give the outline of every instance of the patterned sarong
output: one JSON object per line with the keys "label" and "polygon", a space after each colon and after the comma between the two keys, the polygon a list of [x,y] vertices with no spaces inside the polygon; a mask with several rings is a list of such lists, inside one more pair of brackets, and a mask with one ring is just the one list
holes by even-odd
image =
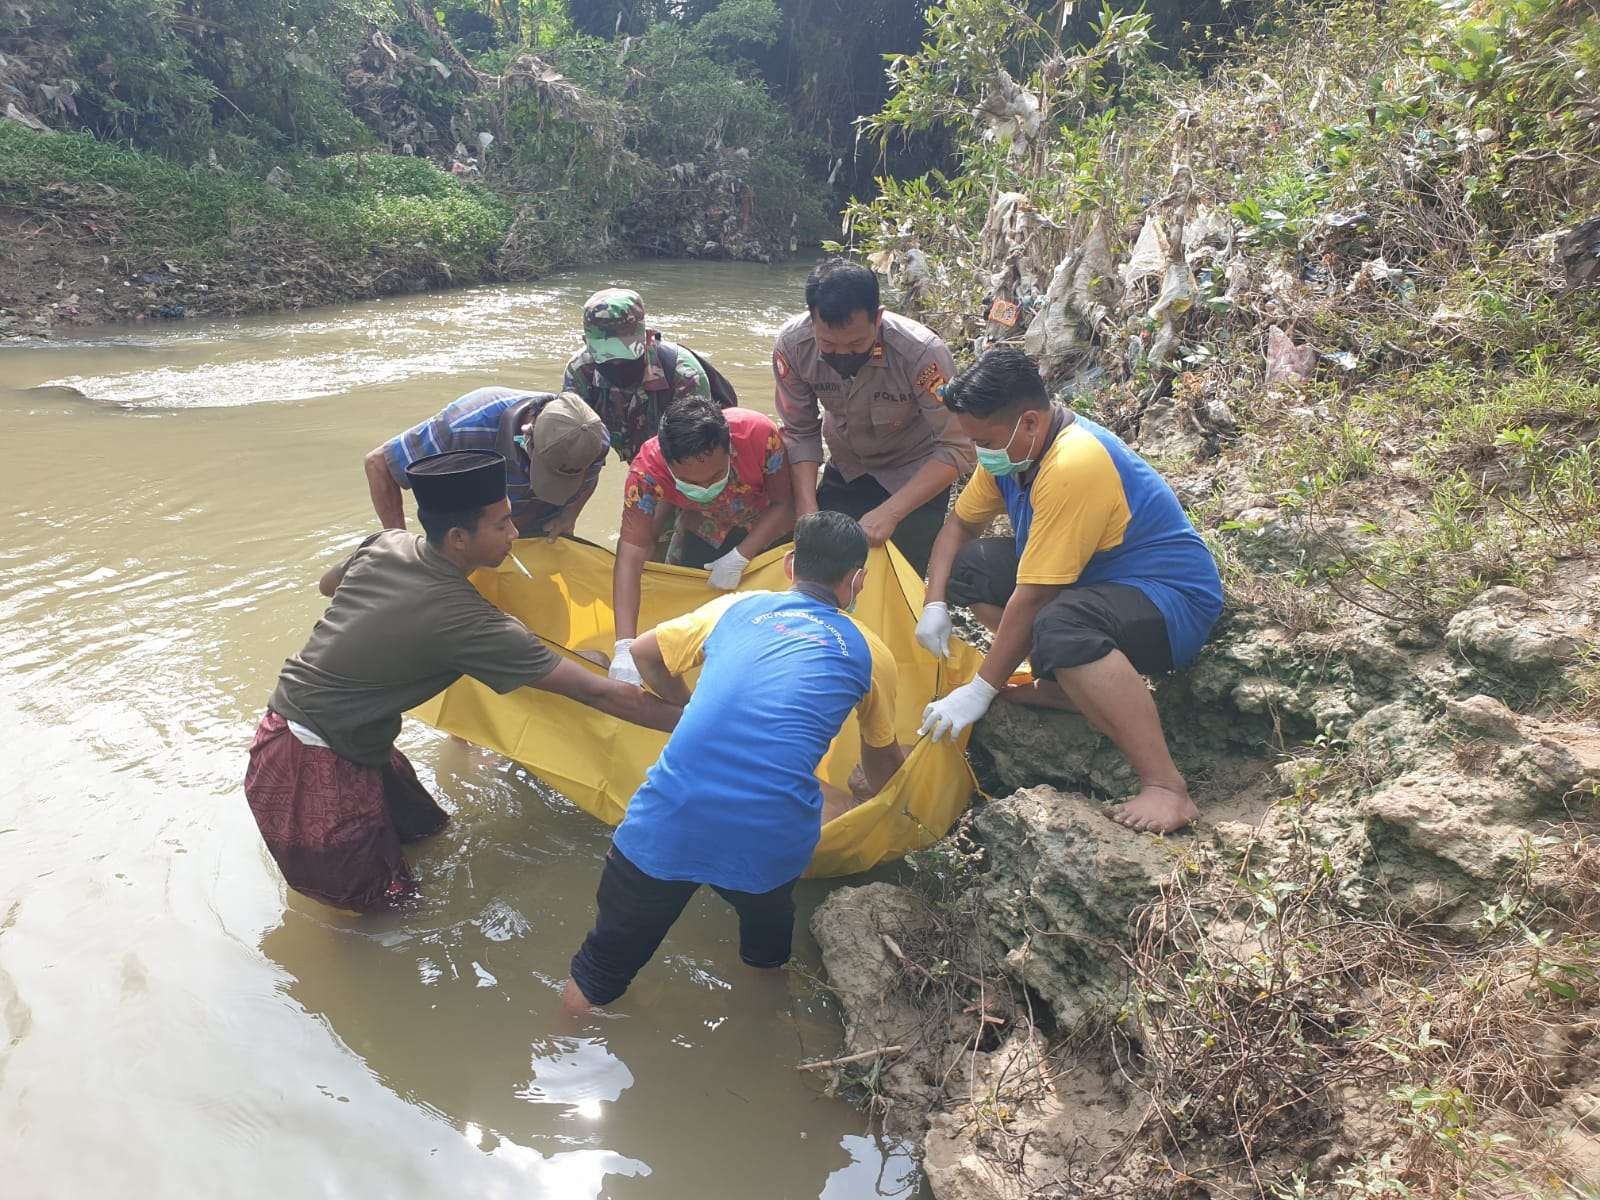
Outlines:
{"label": "patterned sarong", "polygon": [[416,895],[417,887],[399,845],[438,832],[449,818],[422,786],[407,758],[396,749],[383,769],[347,761],[328,748],[302,744],[281,715],[269,709],[255,732],[244,786],[246,797],[266,845],[291,888],[335,907],[365,912],[389,907]]}

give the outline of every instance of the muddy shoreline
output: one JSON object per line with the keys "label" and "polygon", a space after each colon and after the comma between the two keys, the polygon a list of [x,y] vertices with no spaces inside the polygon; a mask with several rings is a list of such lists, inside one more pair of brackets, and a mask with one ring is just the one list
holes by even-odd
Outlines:
{"label": "muddy shoreline", "polygon": [[337,271],[302,247],[247,243],[228,261],[195,261],[129,245],[93,213],[43,213],[0,209],[0,339],[48,338],[58,331],[126,323],[143,324],[290,311],[382,297],[452,289],[487,282],[528,282],[542,273],[490,272],[466,278],[404,260],[357,274]]}

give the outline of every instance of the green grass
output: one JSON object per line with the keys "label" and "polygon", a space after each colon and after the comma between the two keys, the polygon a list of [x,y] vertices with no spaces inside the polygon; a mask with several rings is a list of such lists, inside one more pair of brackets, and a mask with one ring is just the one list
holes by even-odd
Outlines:
{"label": "green grass", "polygon": [[289,178],[282,190],[254,177],[230,171],[184,167],[157,156],[78,134],[41,135],[9,123],[0,123],[0,204],[26,211],[86,210],[104,215],[116,235],[133,247],[155,249],[167,257],[222,262],[246,239],[257,249],[263,240],[311,250],[331,264],[357,264],[394,255],[414,257],[418,243],[460,277],[483,275],[511,225],[512,210],[492,193],[464,184],[425,161],[382,154],[356,155],[284,164]]}
{"label": "green grass", "polygon": [[1595,382],[1558,367],[1548,351],[1540,348],[1527,356],[1521,369],[1507,379],[1488,381],[1473,389],[1469,384],[1465,399],[1444,409],[1437,432],[1429,439],[1429,455],[1436,461],[1461,452],[1505,451],[1518,467],[1536,463],[1543,455],[1565,449],[1577,438],[1585,441],[1594,434],[1593,425],[1600,420],[1600,400],[1596,399]]}
{"label": "green grass", "polygon": [[[1560,560],[1589,554],[1600,540],[1600,377],[1593,364],[1593,325],[1568,311],[1565,335],[1510,355],[1473,337],[1434,351],[1442,356],[1419,367],[1404,365],[1378,371],[1347,395],[1334,383],[1305,384],[1291,403],[1317,411],[1315,419],[1286,423],[1270,403],[1247,418],[1236,453],[1249,464],[1252,485],[1314,528],[1355,518],[1365,532],[1337,558],[1295,572],[1295,588],[1325,594],[1330,601],[1397,618],[1440,623],[1474,596],[1497,583],[1536,589]],[[1283,597],[1266,596],[1239,563],[1229,590],[1264,601],[1268,610],[1283,617]],[[1535,323],[1548,335],[1550,316],[1532,305],[1496,318],[1507,323]]]}
{"label": "green grass", "polygon": [[1368,478],[1377,466],[1378,433],[1348,414],[1336,421],[1317,422],[1302,436],[1269,445],[1264,452],[1258,478],[1268,491],[1277,492],[1281,504],[1295,507],[1334,496],[1344,485]]}

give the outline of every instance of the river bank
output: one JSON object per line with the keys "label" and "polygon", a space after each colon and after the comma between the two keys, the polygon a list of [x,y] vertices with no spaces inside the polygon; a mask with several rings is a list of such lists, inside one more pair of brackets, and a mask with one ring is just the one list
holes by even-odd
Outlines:
{"label": "river bank", "polygon": [[[1103,811],[1136,786],[1119,754],[1076,715],[995,705],[975,729],[973,757],[988,794],[963,831],[914,861],[907,888],[878,884],[835,894],[812,920],[857,1055],[838,1080],[923,1144],[930,1187],[939,1200],[1051,1197],[1460,1197],[1591,1190],[1600,1172],[1593,1097],[1600,1086],[1600,669],[1600,288],[1600,176],[1592,5],[1289,5],[1206,80],[1139,74],[1140,18],[1105,20],[1100,43],[1066,59],[1030,20],[1000,5],[934,28],[920,61],[901,66],[902,93],[868,127],[889,136],[937,111],[960,132],[965,174],[891,189],[848,215],[853,247],[898,277],[954,345],[1016,341],[1038,360],[1059,396],[1119,433],[1167,477],[1222,565],[1228,605],[1208,647],[1188,670],[1154,684],[1163,723],[1204,816],[1190,833],[1158,840],[1121,829]],[[958,52],[983,41],[1034,48],[1020,73]]]}
{"label": "river bank", "polygon": [[[960,834],[912,861],[902,882],[838,890],[811,921],[848,1027],[840,1090],[873,1106],[905,1142],[867,1148],[828,1104],[829,1173],[859,1159],[900,1181],[906,1143],[920,1146],[938,1200],[1052,1197],[1424,1197],[1591,1193],[1600,1177],[1600,661],[1600,333],[1599,58],[1591,0],[1285,7],[1206,78],[1142,72],[1139,14],[1104,17],[1100,43],[1069,52],[1014,4],[951,5],[878,130],[898,135],[935,113],[955,126],[964,169],[851,207],[846,234],[964,352],[980,338],[1021,340],[1070,402],[1122,434],[1169,478],[1224,568],[1229,608],[1199,663],[1155,688],[1161,713],[1205,815],[1192,833],[1157,841],[1111,825],[1102,808],[1131,787],[1121,758],[1075,716],[996,707],[975,732],[975,758],[989,795]],[[95,1047],[114,1068],[91,1116],[113,1131],[126,1093],[225,1112],[202,1187],[249,1168],[287,1108],[296,1139],[262,1185],[289,1192],[393,1164],[393,1127],[489,1193],[521,1167],[551,1191],[625,1192],[629,1173],[688,1196],[781,1173],[815,1193],[817,1161],[773,1130],[770,1113],[817,1115],[789,1084],[794,1060],[832,1053],[812,1040],[812,1000],[739,991],[692,945],[666,964],[696,1002],[577,1039],[503,1031],[543,1020],[567,922],[558,906],[599,850],[531,780],[429,743],[413,745],[465,817],[424,873],[447,910],[426,930],[349,930],[277,898],[247,826],[216,827],[238,781],[221,762],[246,732],[278,653],[229,622],[310,620],[297,564],[330,557],[364,518],[353,464],[383,431],[480,382],[543,383],[576,333],[567,285],[383,301],[357,354],[325,313],[293,332],[268,371],[229,359],[258,325],[107,350],[149,360],[43,376],[83,394],[12,397],[13,433],[94,448],[70,466],[31,461],[13,524],[45,515],[8,578],[10,722],[31,745],[26,820],[0,841],[35,881],[5,927],[7,1024],[26,1033],[4,1064],[49,1118],[76,1110],[52,1073],[81,1027],[131,1036]],[[798,303],[794,279],[764,302],[710,267],[703,298],[638,269],[650,308],[764,400],[771,332]],[[176,1011],[261,1091],[192,1078],[167,1026]],[[129,949],[149,919],[165,966],[199,926],[203,978],[167,979]],[[139,897],[61,972],[49,952],[124,893]],[[80,677],[126,655],[117,695],[84,708]],[[668,1125],[590,1124],[598,1107],[673,1114]],[[73,1154],[81,1131],[59,1120],[49,1154],[104,1186]],[[745,1131],[750,1154],[708,1158],[705,1129]],[[766,1094],[702,1066],[701,1049],[760,1075]],[[171,1171],[157,1137],[142,1136],[135,1180]],[[380,255],[415,248],[377,221],[354,225]],[[431,1157],[395,1190],[449,1190]],[[92,183],[39,229],[95,213]],[[521,360],[529,328],[554,315],[540,363]],[[229,1033],[268,1028],[269,1062]],[[206,283],[205,268],[175,259],[160,270]],[[254,252],[226,219],[224,255]],[[370,995],[393,993],[397,1017],[371,1013]],[[61,529],[104,539],[64,553]],[[121,504],[99,505],[105,477],[119,479]],[[739,313],[738,348],[712,340]],[[136,211],[159,219],[170,187]],[[327,273],[374,269],[363,253]],[[463,1027],[489,1043],[459,1051]]]}
{"label": "river bank", "polygon": [[552,267],[553,261],[518,262],[504,252],[514,213],[499,196],[462,183],[426,161],[383,155],[351,156],[301,164],[294,172],[278,168],[270,183],[236,171],[189,168],[79,134],[41,132],[0,121],[0,335],[46,335],[58,325],[89,326],[108,321],[170,320],[287,309],[532,274]]}
{"label": "river bank", "polygon": [[[0,120],[0,337],[47,337],[60,328],[87,328],[110,322],[156,322],[281,311],[494,282],[526,283],[574,261],[628,260],[631,248],[601,225],[556,236],[540,231],[538,219],[493,189],[448,175],[428,161],[385,154],[349,155],[277,169],[267,182],[241,172],[184,167],[82,135],[42,133]],[[704,240],[692,248],[701,261],[774,260],[776,249],[758,240],[739,240],[734,230],[726,240]]]}
{"label": "river bank", "polygon": [[440,288],[535,279],[560,265],[636,256],[767,262],[814,242],[831,222],[823,147],[799,131],[810,117],[790,114],[751,58],[793,32],[770,0],[746,0],[658,20],[613,44],[561,5],[489,5],[489,12],[329,0],[312,11],[291,5],[175,11],[119,0],[86,9],[60,0],[0,3],[0,336],[35,335],[57,326],[273,311]]}

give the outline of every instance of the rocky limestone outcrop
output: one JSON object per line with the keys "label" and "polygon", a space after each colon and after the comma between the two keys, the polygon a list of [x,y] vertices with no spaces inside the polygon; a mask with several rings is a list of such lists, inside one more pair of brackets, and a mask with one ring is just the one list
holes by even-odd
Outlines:
{"label": "rocky limestone outcrop", "polygon": [[[1464,612],[1440,641],[1376,623],[1362,630],[1298,635],[1238,618],[1188,674],[1160,683],[1156,695],[1181,764],[1194,773],[1203,820],[1184,835],[1162,839],[1132,832],[1106,819],[1106,803],[1132,786],[1115,751],[1073,714],[996,705],[978,737],[991,785],[1030,782],[979,805],[963,834],[982,857],[956,907],[977,915],[975,962],[946,964],[957,972],[999,972],[1011,989],[1011,1003],[962,1006],[926,989],[895,949],[924,940],[943,918],[912,893],[885,883],[839,891],[818,912],[813,924],[847,1015],[848,1047],[914,1046],[883,1072],[882,1091],[901,1131],[926,1130],[926,1175],[938,1200],[1035,1195],[1106,1184],[1091,1164],[1115,1159],[1121,1187],[1162,1157],[1128,1152],[1130,1134],[1154,1147],[1162,1138],[1134,1071],[1101,1069],[1081,1054],[1057,1060],[1041,1029],[1058,1038],[1131,1012],[1126,963],[1138,915],[1180,871],[1264,865],[1292,842],[1322,855],[1349,912],[1424,923],[1449,938],[1469,929],[1480,908],[1523,879],[1533,894],[1570,905],[1594,884],[1559,853],[1542,854],[1555,823],[1592,818],[1600,792],[1600,731],[1591,724],[1517,712],[1478,683],[1521,694],[1530,686],[1559,687],[1589,615],[1581,604],[1543,604],[1510,589],[1496,589]],[[1369,1097],[1355,1096],[1336,1112],[1388,1111]],[[1373,1142],[1353,1125],[1338,1136],[1341,1147]],[[1294,743],[1320,730],[1317,746],[1297,753]],[[992,1030],[973,1025],[991,1011],[1002,1013]]]}
{"label": "rocky limestone outcrop", "polygon": [[1446,702],[1442,720],[1396,704],[1370,712],[1352,731],[1352,745],[1385,755],[1400,772],[1357,801],[1370,854],[1368,875],[1380,893],[1411,918],[1444,921],[1475,914],[1474,901],[1491,897],[1523,863],[1535,861],[1540,836],[1549,826],[1590,808],[1600,790],[1600,733],[1586,727],[1520,718],[1496,699],[1481,695]]}
{"label": "rocky limestone outcrop", "polygon": [[926,1114],[942,1101],[946,1076],[962,1050],[938,1012],[917,1002],[900,947],[917,948],[936,935],[937,921],[926,902],[911,891],[884,882],[834,892],[813,914],[810,925],[827,964],[829,984],[843,1008],[847,1046],[853,1055],[898,1046],[900,1051],[884,1056],[876,1087],[889,1103],[886,1123],[891,1132],[919,1133]]}
{"label": "rocky limestone outcrop", "polygon": [[[1397,701],[1418,712],[1437,713],[1450,701],[1481,693],[1518,705],[1562,696],[1576,655],[1600,645],[1600,577],[1560,601],[1541,601],[1516,588],[1496,587],[1485,592],[1450,620],[1442,638],[1415,623],[1378,621],[1333,631],[1291,632],[1249,613],[1225,614],[1210,644],[1188,669],[1154,682],[1154,693],[1175,761],[1187,776],[1213,773],[1219,760],[1269,757],[1298,742],[1321,736],[1343,739],[1368,712]],[[973,742],[981,781],[992,795],[1038,784],[1120,798],[1136,790],[1136,781],[1117,749],[1074,713],[997,703],[976,727]]]}
{"label": "rocky limestone outcrop", "polygon": [[[996,994],[985,1005],[952,1005],[953,991],[932,985],[927,970],[908,965],[899,955],[937,938],[944,919],[909,890],[882,882],[836,892],[813,914],[812,925],[844,1012],[848,1047],[852,1054],[898,1046],[899,1053],[883,1057],[872,1088],[885,1104],[889,1132],[925,1139],[924,1173],[937,1200],[1020,1200],[1041,1194],[1038,1189],[1086,1179],[1086,1165],[1116,1148],[1138,1124],[1140,1097],[1119,1073],[1089,1062],[1064,1070],[1052,1059],[1049,1041]],[[1105,822],[1082,797],[1060,797],[1041,789],[1020,802],[1030,807],[1061,801],[1069,825]],[[982,952],[939,964],[941,977],[984,970]],[[1114,923],[1119,902],[1111,899],[1103,919]],[[1001,1030],[998,1040],[985,1036],[985,1025]],[[1140,886],[1128,887],[1126,899],[1142,893]],[[1082,963],[1080,973],[1093,974],[1093,966]]]}
{"label": "rocky limestone outcrop", "polygon": [[1589,579],[1589,586],[1564,599],[1538,600],[1520,589],[1501,585],[1487,590],[1450,618],[1445,633],[1446,645],[1483,688],[1513,702],[1543,699],[1558,688],[1562,675],[1580,651],[1600,645],[1600,574]]}
{"label": "rocky limestone outcrop", "polygon": [[996,955],[1009,975],[1044,999],[1060,1023],[1071,1025],[1114,998],[1122,980],[1122,953],[1132,912],[1151,901],[1191,839],[1161,839],[1129,830],[1107,819],[1101,804],[1082,795],[1035,786],[983,806],[972,821],[972,839],[985,850],[985,867],[976,885],[978,904]]}
{"label": "rocky limestone outcrop", "polygon": [[[1400,644],[1407,641],[1431,642],[1409,627],[1388,628],[1376,623],[1362,629],[1294,634],[1247,614],[1226,615],[1212,642],[1189,668],[1154,682],[1154,694],[1174,759],[1186,776],[1200,779],[1216,772],[1218,763],[1244,758],[1265,760],[1296,742],[1324,735],[1342,738],[1361,715],[1382,704],[1404,698],[1422,707],[1437,706],[1464,683],[1468,672],[1440,648],[1419,653]],[[1117,749],[1075,713],[996,703],[975,729],[973,743],[980,779],[992,795],[1038,784],[1118,798],[1137,790],[1135,778]]]}
{"label": "rocky limestone outcrop", "polygon": [[930,1119],[923,1163],[930,1189],[939,1200],[1024,1200],[1082,1186],[1092,1175],[1091,1165],[1113,1153],[1139,1124],[1138,1094],[1113,1072],[1082,1064],[1064,1071],[1052,1059],[1048,1041],[1034,1030],[1018,1030],[993,1052],[969,1054],[962,1059],[958,1076],[951,1081],[951,1099]]}

